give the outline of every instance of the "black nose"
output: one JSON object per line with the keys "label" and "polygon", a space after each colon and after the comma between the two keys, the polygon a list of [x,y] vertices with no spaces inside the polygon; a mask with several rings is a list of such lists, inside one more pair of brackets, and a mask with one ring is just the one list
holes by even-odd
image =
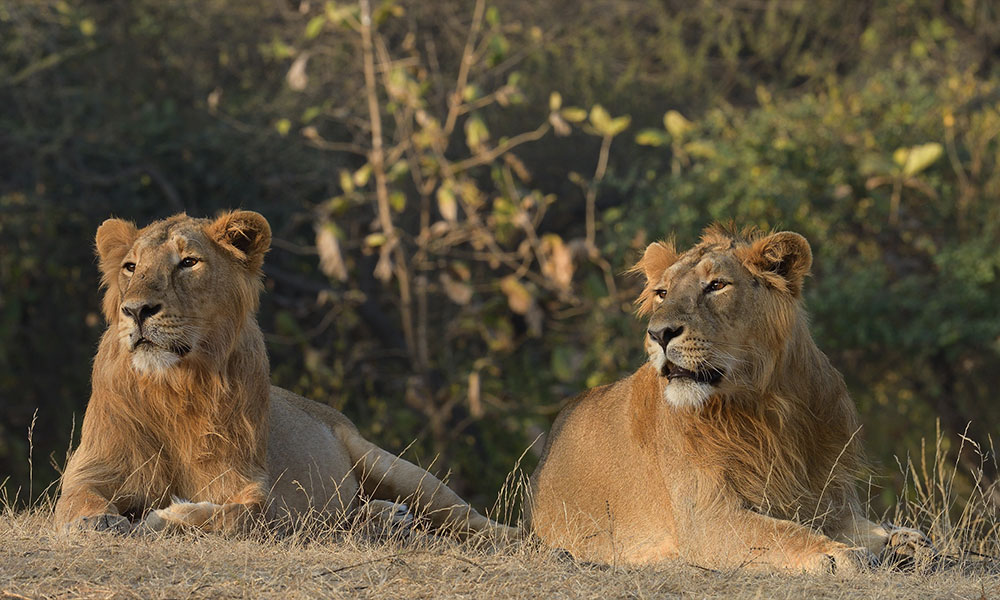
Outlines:
{"label": "black nose", "polygon": [[681,334],[683,330],[683,326],[679,326],[675,327],[666,327],[657,330],[651,329],[647,330],[648,335],[663,348],[665,349],[670,340]]}
{"label": "black nose", "polygon": [[139,302],[131,302],[122,305],[122,312],[128,317],[134,320],[136,324],[141,326],[145,320],[159,312],[163,308],[161,304],[152,305]]}

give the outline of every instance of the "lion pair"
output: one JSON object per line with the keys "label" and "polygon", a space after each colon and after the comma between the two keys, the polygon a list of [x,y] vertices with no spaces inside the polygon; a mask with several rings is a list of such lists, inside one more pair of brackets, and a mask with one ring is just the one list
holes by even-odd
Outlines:
{"label": "lion pair", "polygon": [[[677,557],[707,567],[757,566],[811,571],[856,570],[881,555],[924,543],[920,532],[878,526],[865,518],[854,486],[861,464],[856,414],[840,376],[810,338],[800,292],[812,261],[808,243],[796,233],[738,234],[711,227],[696,247],[679,254],[670,243],[652,243],[633,270],[646,277],[638,312],[650,317],[646,340],[648,362],[627,379],[581,394],[558,415],[531,484],[524,525],[546,544],[588,561],[641,564]],[[271,238],[268,222],[258,213],[237,210],[210,221],[179,215],[139,229],[124,220],[109,219],[98,229],[96,242],[105,293],[102,309],[108,324],[94,361],[91,398],[84,418],[81,442],[67,465],[54,518],[63,526],[120,531],[192,528],[235,532],[258,518],[273,525],[308,516],[339,520],[357,511],[363,497],[380,502],[389,521],[401,518],[398,502],[406,503],[438,529],[463,537],[477,533],[508,539],[519,532],[482,516],[432,474],[370,443],[340,412],[269,384],[269,364],[256,318],[263,260]]]}

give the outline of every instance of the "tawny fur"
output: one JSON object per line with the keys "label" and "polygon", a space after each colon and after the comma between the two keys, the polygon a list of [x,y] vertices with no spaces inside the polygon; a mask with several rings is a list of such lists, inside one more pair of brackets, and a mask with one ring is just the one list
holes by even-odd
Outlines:
{"label": "tawny fur", "polygon": [[[631,271],[643,275],[647,282],[637,301],[639,315],[650,317],[649,330],[678,332],[665,347],[646,335],[649,362],[623,381],[589,391],[569,403],[556,420],[533,478],[527,517],[531,528],[546,544],[565,549],[580,558],[602,562],[642,564],[677,557],[708,567],[752,566],[820,571],[860,568],[869,551],[878,555],[886,545],[887,531],[864,518],[854,485],[863,465],[856,412],[842,378],[812,341],[801,299],[802,284],[811,266],[811,252],[805,239],[794,233],[735,232],[715,225],[706,230],[699,245],[679,254],[671,241],[652,243]],[[666,377],[671,365],[706,373],[723,372],[722,380],[711,384]]]}
{"label": "tawny fur", "polygon": [[[262,516],[272,523],[279,520],[343,518],[356,508],[362,495],[389,501],[401,500],[426,513],[432,523],[462,535],[483,530],[506,534],[508,529],[484,518],[434,476],[364,440],[350,421],[335,410],[269,385],[269,369],[263,337],[255,318],[261,286],[261,266],[270,242],[270,228],[262,215],[240,210],[211,220],[178,215],[138,230],[130,223],[111,218],[99,228],[96,242],[105,293],[103,308],[108,325],[94,361],[91,398],[85,414],[80,444],[67,465],[54,518],[59,525],[124,531],[136,526],[157,530],[178,527],[231,531],[245,530],[250,520]],[[142,306],[150,315],[142,320],[134,318]],[[195,258],[193,265],[181,265],[184,258]]]}

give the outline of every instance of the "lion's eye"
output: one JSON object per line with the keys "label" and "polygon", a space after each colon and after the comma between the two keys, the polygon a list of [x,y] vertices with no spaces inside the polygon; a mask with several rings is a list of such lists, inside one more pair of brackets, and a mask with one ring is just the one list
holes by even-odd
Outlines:
{"label": "lion's eye", "polygon": [[654,291],[654,293],[657,299],[662,300],[667,296],[667,290],[662,289],[658,289]]}
{"label": "lion's eye", "polygon": [[129,273],[133,273],[135,271],[136,265],[134,262],[127,262],[125,263],[124,263],[122,268],[127,272]]}
{"label": "lion's eye", "polygon": [[192,257],[185,257],[180,261],[179,266],[182,268],[190,268],[197,264],[200,261],[196,258]]}
{"label": "lion's eye", "polygon": [[721,280],[713,280],[705,286],[704,291],[705,293],[709,293],[718,291],[728,286],[729,284],[728,282]]}

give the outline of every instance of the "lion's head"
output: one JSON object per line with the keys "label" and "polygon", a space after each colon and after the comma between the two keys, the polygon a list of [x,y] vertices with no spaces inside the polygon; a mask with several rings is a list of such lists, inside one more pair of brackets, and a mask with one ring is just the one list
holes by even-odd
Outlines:
{"label": "lion's head", "polygon": [[683,253],[677,253],[672,242],[657,242],[648,246],[642,258],[631,270],[646,275],[646,285],[637,302],[639,315],[650,317],[646,339],[649,361],[663,378],[665,399],[676,407],[701,408],[711,397],[739,395],[748,392],[759,394],[767,389],[785,350],[784,345],[792,338],[792,328],[802,324],[800,298],[803,281],[810,269],[812,257],[808,242],[799,234],[788,232],[768,234],[749,230],[739,234],[715,226],[705,231],[699,244]]}
{"label": "lion's head", "polygon": [[131,223],[117,219],[106,220],[97,231],[96,243],[105,289],[103,308],[111,332],[117,336],[121,352],[128,356],[133,367],[143,375],[160,375],[187,361],[211,367],[228,357],[247,323],[252,323],[261,287],[260,269],[271,238],[269,224],[260,214],[237,210],[214,219],[196,219],[180,214],[139,230]]}

